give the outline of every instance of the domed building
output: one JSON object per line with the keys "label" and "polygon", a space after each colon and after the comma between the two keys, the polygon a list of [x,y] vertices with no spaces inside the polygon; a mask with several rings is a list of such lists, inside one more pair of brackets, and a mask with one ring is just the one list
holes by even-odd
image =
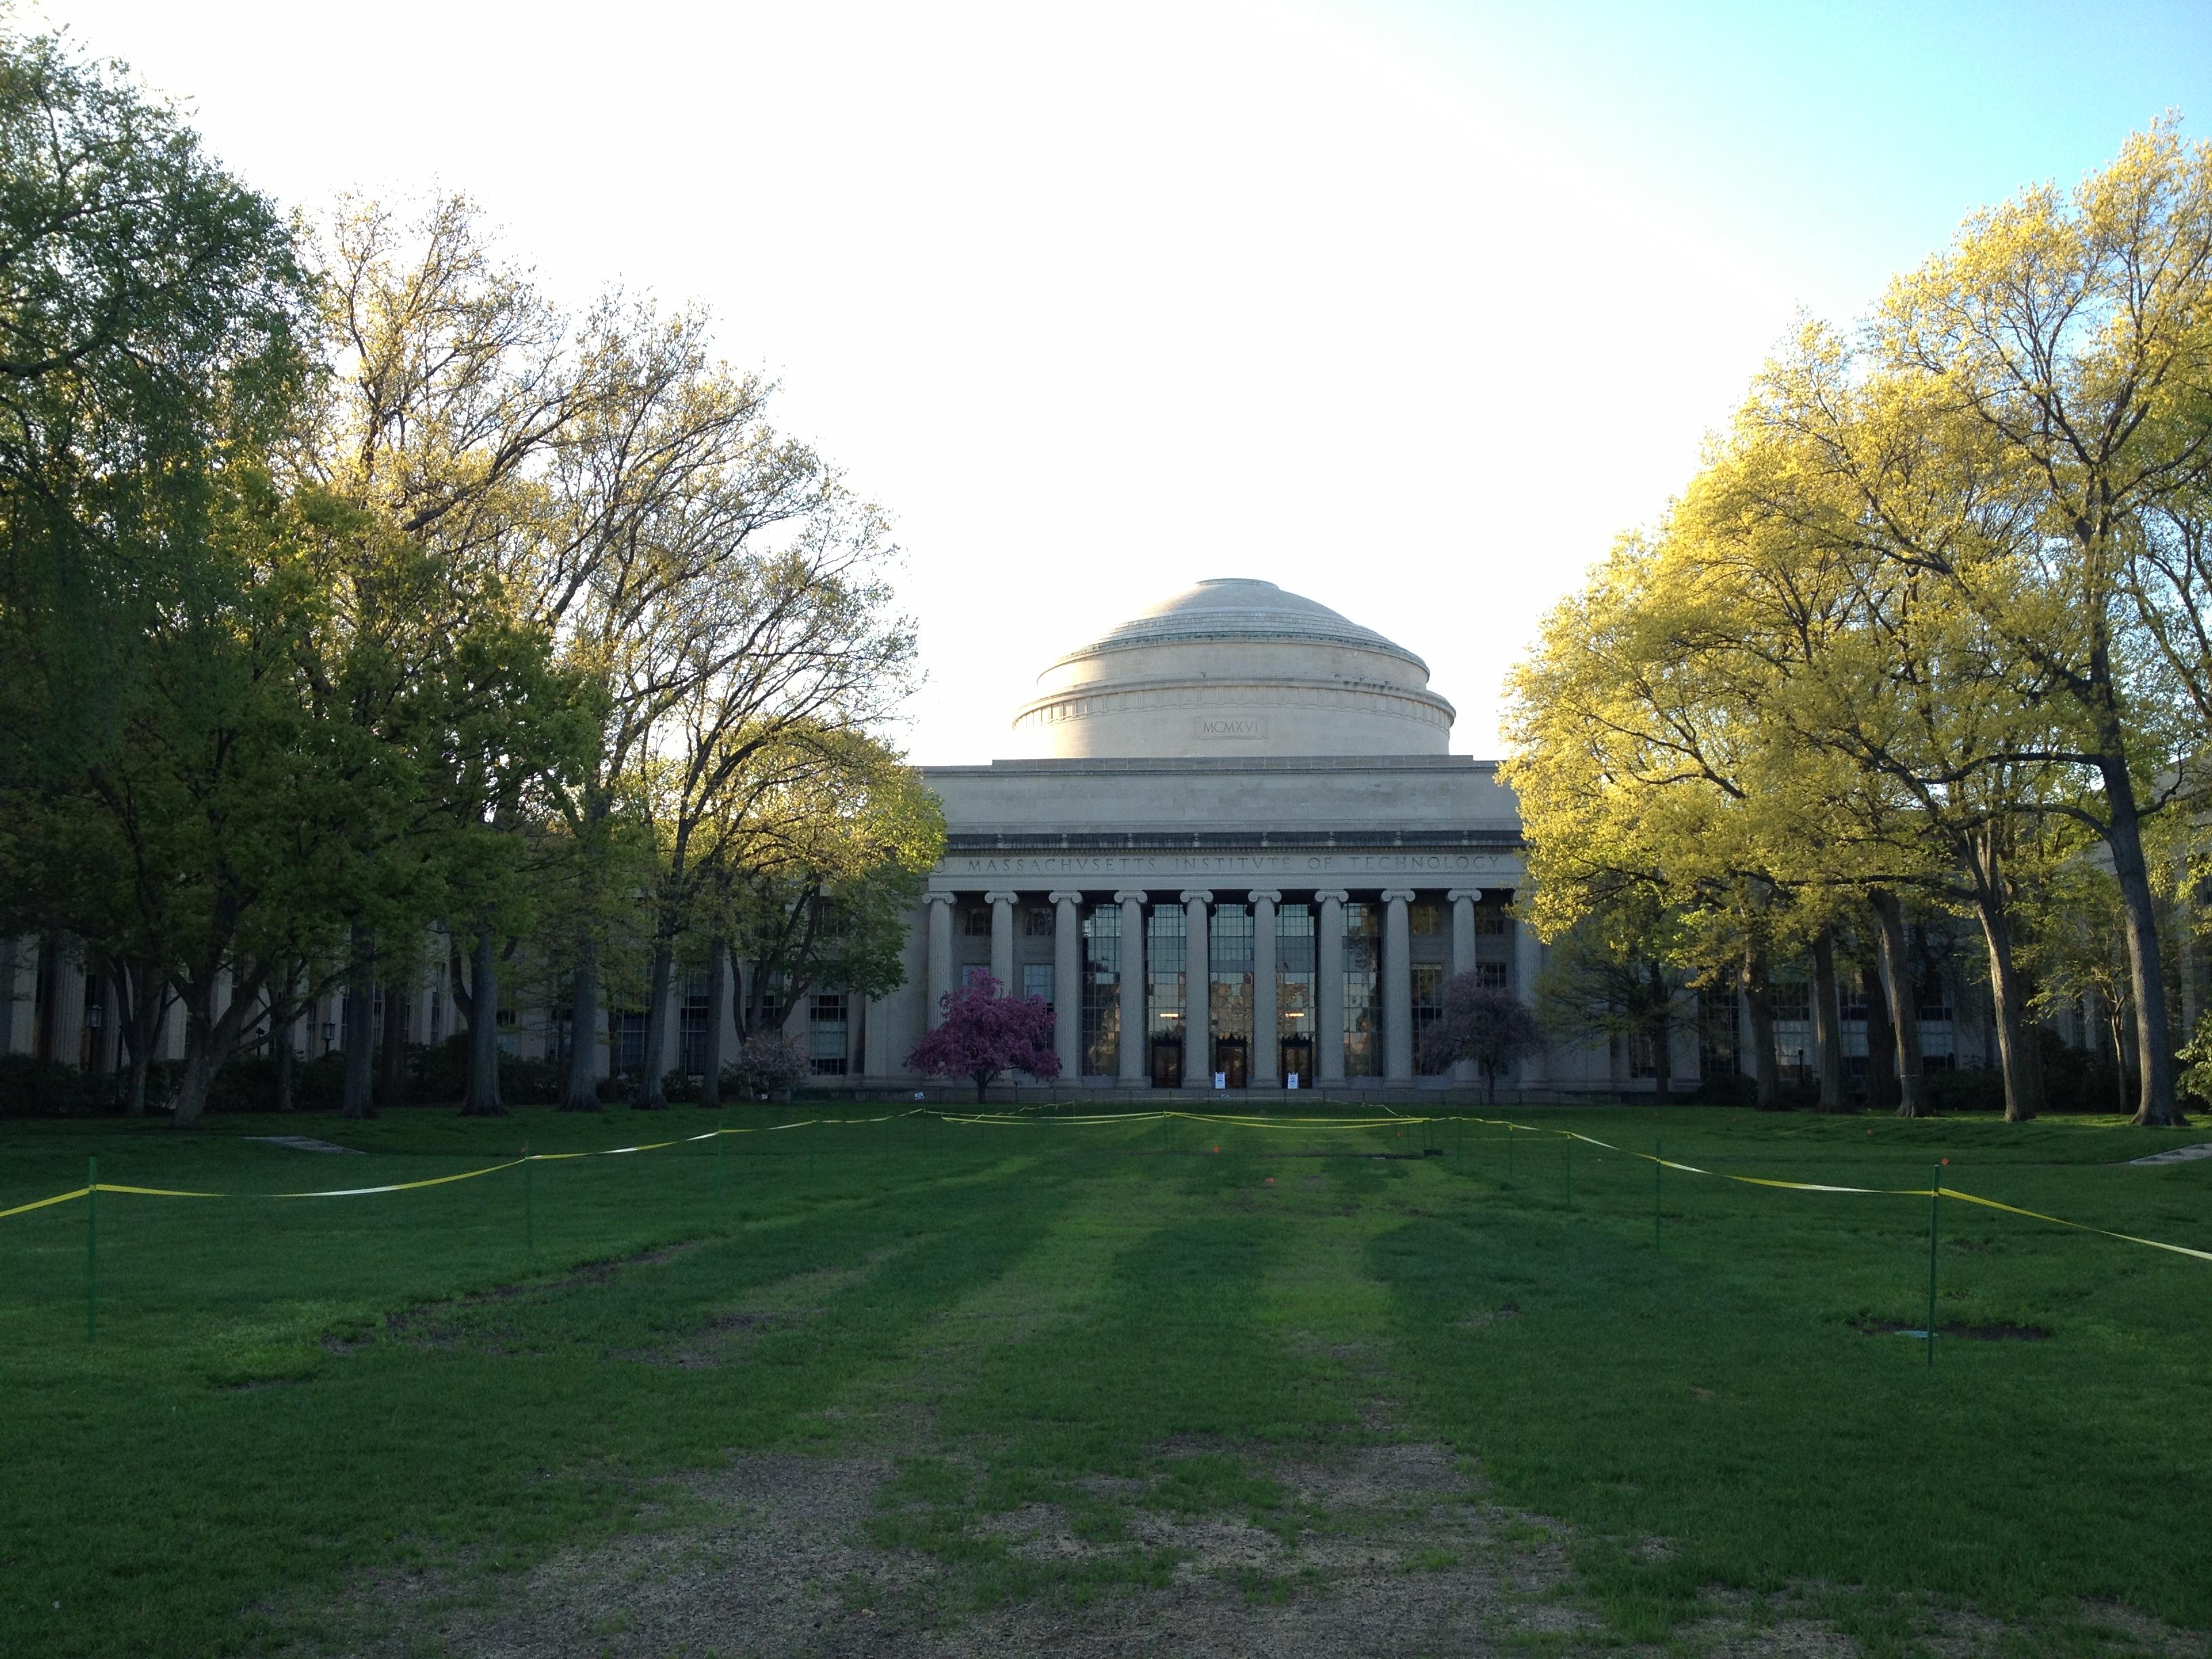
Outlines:
{"label": "domed building", "polygon": [[983,973],[1054,1006],[1062,1090],[1395,1090],[1450,1083],[1419,1063],[1419,1029],[1437,1010],[1444,979],[1461,971],[1528,994],[1539,953],[1508,908],[1524,877],[1517,810],[1491,763],[1449,752],[1454,712],[1416,653],[1321,604],[1255,578],[1200,580],[1046,665],[1012,726],[1025,758],[923,770],[947,815],[948,846],[910,927],[905,985],[862,1013],[850,1067],[863,1087],[910,1083],[902,1066],[949,993]]}
{"label": "domed building", "polygon": [[1038,678],[1039,695],[1018,713],[1013,729],[1051,758],[1214,757],[1228,754],[1320,755],[1446,754],[1454,714],[1451,704],[1428,689],[1428,667],[1417,655],[1322,605],[1258,579],[1208,580],[1169,599],[1048,665]]}

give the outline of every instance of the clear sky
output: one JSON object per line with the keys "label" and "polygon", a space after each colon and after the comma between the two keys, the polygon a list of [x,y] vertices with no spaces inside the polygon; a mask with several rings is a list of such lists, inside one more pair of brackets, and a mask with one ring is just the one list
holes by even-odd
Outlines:
{"label": "clear sky", "polygon": [[550,290],[580,302],[609,281],[712,306],[728,356],[778,379],[781,424],[814,441],[897,519],[929,676],[906,738],[917,760],[964,763],[1016,753],[1006,723],[1044,662],[1158,596],[1206,575],[1261,575],[1319,599],[1420,652],[1461,713],[1455,748],[1492,754],[1499,681],[1543,614],[1621,530],[1657,513],[1799,307],[1844,319],[1948,239],[1965,213],[2039,179],[2075,180],[2162,111],[2212,119],[2212,4],[1851,0],[1172,3],[532,3],[391,0],[364,9],[256,0],[52,0],[21,9],[188,102],[216,153],[261,189],[311,212],[345,187],[393,198],[441,188],[473,194]]}

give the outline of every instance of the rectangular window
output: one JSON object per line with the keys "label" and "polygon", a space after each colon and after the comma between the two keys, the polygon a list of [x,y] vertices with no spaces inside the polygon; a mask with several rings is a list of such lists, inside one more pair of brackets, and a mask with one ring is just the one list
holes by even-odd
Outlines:
{"label": "rectangular window", "polygon": [[992,908],[987,905],[976,906],[971,905],[963,909],[963,931],[967,937],[989,938],[992,933]]}
{"label": "rectangular window", "polygon": [[1032,938],[1050,938],[1055,932],[1055,912],[1050,908],[1032,907],[1024,912],[1024,930],[1025,936]]}
{"label": "rectangular window", "polygon": [[1473,970],[1478,985],[1484,988],[1504,990],[1509,988],[1509,964],[1502,962],[1487,961],[1476,963]]}
{"label": "rectangular window", "polygon": [[1085,1076],[1118,1076],[1121,1023],[1121,915],[1118,903],[1086,906],[1079,923],[1082,956],[1082,1067]]}
{"label": "rectangular window", "polygon": [[1738,1076],[1741,1070],[1737,1000],[1734,989],[1718,985],[1698,993],[1698,1020],[1700,1075],[1705,1079],[1720,1079]]}
{"label": "rectangular window", "polygon": [[842,993],[817,993],[809,999],[808,1042],[812,1071],[816,1075],[842,1076],[848,1069],[848,1002]]}
{"label": "rectangular window", "polygon": [[612,1070],[617,1074],[639,1072],[642,1067],[645,1056],[647,1025],[647,1013],[641,1010],[610,1012],[611,1057]]}
{"label": "rectangular window", "polygon": [[1811,987],[1808,980],[1777,981],[1771,987],[1770,994],[1773,1018],[1778,1022],[1808,1022],[1811,1015]]}
{"label": "rectangular window", "polygon": [[1941,974],[1930,973],[1923,976],[1918,986],[1916,1000],[1917,1018],[1923,1022],[1949,1021],[1955,1018],[1948,986]]}
{"label": "rectangular window", "polygon": [[1022,996],[1042,1001],[1049,1010],[1054,1006],[1054,965],[1048,963],[1029,963],[1023,966]]}
{"label": "rectangular window", "polygon": [[1434,936],[1442,932],[1440,907],[1431,902],[1413,902],[1408,907],[1410,931],[1412,936],[1424,938]]}
{"label": "rectangular window", "polygon": [[1255,916],[1249,904],[1224,904],[1214,907],[1209,926],[1209,955],[1210,1072],[1221,1074],[1229,1087],[1243,1087],[1249,1077],[1254,1012],[1253,994],[1255,941]]}
{"label": "rectangular window", "polygon": [[1478,903],[1474,908],[1474,931],[1479,937],[1500,937],[1509,932],[1509,917],[1503,905]]}
{"label": "rectangular window", "polygon": [[1311,1047],[1316,1038],[1315,986],[1316,966],[1316,923],[1311,906],[1293,903],[1279,908],[1277,927],[1278,995],[1278,1041],[1284,1044],[1281,1072],[1301,1071],[1302,1083],[1310,1085],[1314,1065]]}
{"label": "rectangular window", "polygon": [[710,1009],[705,975],[701,974],[687,981],[684,1000],[678,1011],[678,1069],[689,1076],[702,1076],[705,1070]]}
{"label": "rectangular window", "polygon": [[1445,1064],[1436,1062],[1425,1055],[1425,1038],[1430,1026],[1441,1016],[1444,970],[1441,966],[1415,964],[1411,970],[1411,1009],[1414,1056],[1417,1071],[1423,1075],[1437,1075],[1449,1069]]}
{"label": "rectangular window", "polygon": [[1381,1013],[1378,994],[1380,916],[1376,907],[1360,902],[1346,902],[1341,907],[1345,930],[1343,1000],[1345,1076],[1348,1079],[1382,1075]]}
{"label": "rectangular window", "polygon": [[1162,905],[1148,908],[1146,919],[1146,983],[1150,1073],[1156,1086],[1176,1086],[1182,1080],[1184,1059],[1184,983],[1187,957],[1186,915],[1180,906]]}

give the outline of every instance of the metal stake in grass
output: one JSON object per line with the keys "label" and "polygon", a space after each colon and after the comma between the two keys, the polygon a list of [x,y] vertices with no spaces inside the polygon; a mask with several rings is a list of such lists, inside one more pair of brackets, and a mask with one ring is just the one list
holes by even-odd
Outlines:
{"label": "metal stake in grass", "polygon": [[1565,1156],[1564,1164],[1565,1206],[1569,1212],[1573,1211],[1572,1171],[1573,1142],[1571,1139],[1565,1145]]}
{"label": "metal stake in grass", "polygon": [[1655,1137],[1654,1155],[1654,1231],[1655,1249],[1663,1251],[1662,1224],[1662,1186],[1664,1165],[1662,1143],[1659,1138]]}
{"label": "metal stake in grass", "polygon": [[1939,1219],[1942,1164],[1938,1164],[1931,1170],[1931,1206],[1929,1255],[1929,1289],[1926,1322],[1927,1364],[1932,1370],[1935,1356],[1936,1329],[1937,1260]]}
{"label": "metal stake in grass", "polygon": [[1508,1121],[1506,1185],[1510,1188],[1514,1184],[1514,1149],[1515,1146],[1514,1129],[1515,1126]]}
{"label": "metal stake in grass", "polygon": [[526,1224],[526,1255],[534,1259],[534,1196],[533,1164],[526,1142],[520,1150],[524,1170]]}
{"label": "metal stake in grass", "polygon": [[99,1188],[96,1157],[90,1157],[88,1162],[87,1199],[88,1209],[86,1284],[87,1335],[88,1344],[94,1340],[96,1328],[97,1237],[96,1219],[97,1197]]}

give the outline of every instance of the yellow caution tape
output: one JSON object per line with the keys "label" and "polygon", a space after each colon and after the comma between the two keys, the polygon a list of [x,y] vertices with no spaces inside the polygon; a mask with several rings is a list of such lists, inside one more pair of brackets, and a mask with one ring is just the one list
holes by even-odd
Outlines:
{"label": "yellow caution tape", "polygon": [[2212,1252],[2117,1232],[2038,1212],[1945,1187],[1937,1189],[1942,1196],[2080,1231],[2083,1231],[2212,1262]]}
{"label": "yellow caution tape", "polygon": [[421,1180],[358,1188],[259,1194],[243,1194],[100,1183],[0,1210],[0,1219],[85,1198],[94,1191],[137,1195],[207,1199],[257,1197],[286,1200],[366,1196],[420,1189],[472,1180],[532,1163],[630,1155],[735,1134],[769,1133],[812,1127],[845,1127],[886,1123],[902,1117],[930,1116],[943,1123],[967,1127],[1091,1127],[1181,1119],[1198,1123],[1269,1129],[1371,1129],[1455,1121],[1561,1137],[1682,1172],[1778,1190],[1845,1194],[1946,1198],[2212,1263],[2211,1252],[2068,1220],[1954,1188],[1880,1188],[1792,1181],[1716,1171],[1604,1141],[1581,1132],[1462,1115],[1436,1116],[1390,1115],[1355,1118],[1194,1113],[1170,1109],[1046,1116],[1033,1111],[957,1113],[920,1108],[866,1118],[797,1120],[777,1125],[718,1127],[690,1137],[592,1152],[534,1153],[467,1171]]}
{"label": "yellow caution tape", "polygon": [[90,1188],[76,1190],[0,1211],[0,1218],[23,1213],[88,1196]]}

